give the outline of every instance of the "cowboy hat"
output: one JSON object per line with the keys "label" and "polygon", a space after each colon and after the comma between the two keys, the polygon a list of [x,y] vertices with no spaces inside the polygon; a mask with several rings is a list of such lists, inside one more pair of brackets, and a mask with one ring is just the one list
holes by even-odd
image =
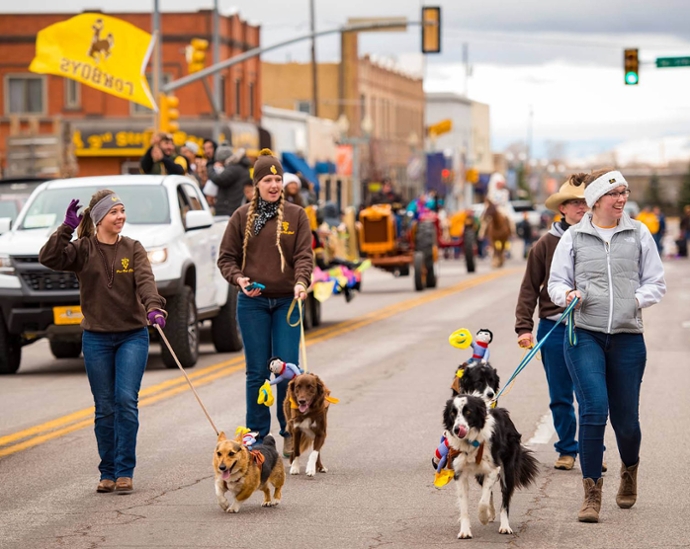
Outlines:
{"label": "cowboy hat", "polygon": [[568,180],[560,187],[559,191],[551,195],[546,199],[545,204],[546,208],[560,214],[558,207],[565,202],[569,200],[585,200],[584,189],[584,185],[578,186],[574,186]]}

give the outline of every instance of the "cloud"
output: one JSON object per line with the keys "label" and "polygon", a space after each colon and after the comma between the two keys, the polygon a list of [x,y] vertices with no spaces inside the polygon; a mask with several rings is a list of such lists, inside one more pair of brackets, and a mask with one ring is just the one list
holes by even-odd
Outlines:
{"label": "cloud", "polygon": [[[615,69],[597,66],[575,66],[562,62],[553,62],[545,65],[519,66],[477,64],[469,83],[469,97],[490,105],[492,139],[495,145],[527,138],[532,110],[532,133],[535,143],[550,140],[571,142],[594,141],[609,144],[633,139],[656,138],[664,135],[688,133],[690,117],[686,90],[690,88],[690,69],[658,69],[644,66],[640,73],[640,84],[636,86],[624,86],[622,67]],[[449,91],[460,92],[465,89],[464,68],[461,64],[438,65],[428,72],[424,88],[428,91]]]}

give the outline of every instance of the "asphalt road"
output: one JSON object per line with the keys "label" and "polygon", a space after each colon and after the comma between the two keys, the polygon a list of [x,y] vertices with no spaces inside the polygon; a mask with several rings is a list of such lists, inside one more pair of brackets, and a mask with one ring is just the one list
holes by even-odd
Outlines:
{"label": "asphalt road", "polygon": [[[524,263],[514,258],[503,271],[491,271],[484,261],[476,274],[467,275],[462,262],[442,262],[439,289],[414,293],[411,280],[372,270],[365,273],[362,293],[347,305],[342,298],[333,298],[324,305],[324,325],[308,335],[308,368],[322,376],[339,401],[329,412],[329,433],[322,457],[330,472],[314,477],[288,476],[281,506],[261,509],[261,494],[254,494],[237,515],[224,514],[215,501],[211,463],[216,436],[178,371],[165,369],[154,347],[142,390],[135,492],[127,496],[95,493],[98,459],[92,425],[91,397],[80,360],[54,361],[44,341],[27,348],[18,375],[0,377],[0,548],[193,548],[416,548],[456,546],[554,548],[657,548],[690,547],[685,525],[690,498],[689,439],[683,433],[690,417],[688,358],[690,346],[690,262],[666,260],[668,294],[662,303],[644,312],[649,356],[641,403],[643,437],[638,504],[630,510],[619,510],[615,503],[619,460],[612,431],[608,428],[604,497],[600,524],[581,524],[575,519],[582,495],[580,468],[567,472],[554,470],[553,434],[543,367],[535,359],[501,401],[542,464],[537,485],[515,494],[510,515],[515,535],[499,535],[497,522],[483,527],[476,518],[477,488],[472,486],[472,541],[456,540],[459,528],[454,486],[434,489],[430,460],[441,433],[441,413],[456,365],[468,356],[447,344],[448,334],[459,328],[494,330],[491,358],[504,381],[523,357],[513,332],[515,302]],[[198,365],[189,371],[214,422],[228,433],[244,423],[244,383],[242,354],[218,355],[207,342]]]}

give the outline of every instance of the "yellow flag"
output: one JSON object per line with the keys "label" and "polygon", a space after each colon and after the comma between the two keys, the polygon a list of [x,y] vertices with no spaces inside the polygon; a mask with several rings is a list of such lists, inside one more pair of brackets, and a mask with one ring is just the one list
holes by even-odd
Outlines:
{"label": "yellow flag", "polygon": [[36,40],[36,54],[29,68],[31,72],[57,75],[72,79],[107,93],[156,110],[157,108],[145,76],[145,69],[153,47],[153,40],[150,34],[123,20],[97,13],[84,13],[40,30]]}

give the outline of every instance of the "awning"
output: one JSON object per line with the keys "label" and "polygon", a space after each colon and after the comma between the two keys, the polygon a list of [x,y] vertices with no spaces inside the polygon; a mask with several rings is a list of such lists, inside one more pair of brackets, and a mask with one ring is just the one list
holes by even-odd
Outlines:
{"label": "awning", "polygon": [[295,174],[300,173],[315,186],[315,191],[319,186],[319,182],[317,172],[311,167],[310,167],[306,160],[294,153],[286,152],[282,152],[282,161],[284,170]]}
{"label": "awning", "polygon": [[336,174],[336,165],[332,162],[326,161],[324,162],[317,162],[315,166],[315,171],[319,174]]}

